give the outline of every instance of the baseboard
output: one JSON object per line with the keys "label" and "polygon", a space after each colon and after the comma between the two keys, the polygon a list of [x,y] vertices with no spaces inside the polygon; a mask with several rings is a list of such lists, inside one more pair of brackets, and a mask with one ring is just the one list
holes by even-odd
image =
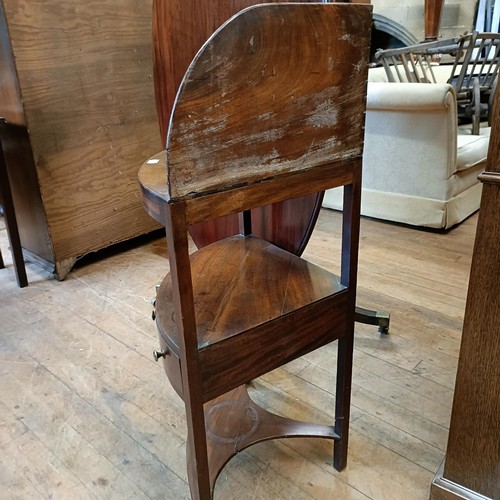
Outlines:
{"label": "baseboard", "polygon": [[27,248],[22,248],[23,256],[25,261],[31,262],[35,264],[51,274],[54,274],[55,270],[55,264],[43,258],[31,251],[26,249]]}
{"label": "baseboard", "polygon": [[444,461],[436,474],[431,485],[430,496],[430,500],[494,500],[489,497],[484,496],[465,487],[443,477],[444,469]]}

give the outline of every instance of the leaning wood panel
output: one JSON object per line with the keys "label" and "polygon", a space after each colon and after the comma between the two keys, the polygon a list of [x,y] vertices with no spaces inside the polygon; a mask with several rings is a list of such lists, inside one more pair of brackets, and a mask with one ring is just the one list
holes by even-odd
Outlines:
{"label": "leaning wood panel", "polygon": [[151,47],[151,1],[113,0],[83,2],[52,0],[3,0],[6,17],[32,150],[56,262],[61,262],[151,230],[156,226],[143,214],[136,178],[142,160],[160,149],[160,144],[154,104]]}
{"label": "leaning wood panel", "polygon": [[[233,22],[223,26],[204,47],[188,70],[178,95],[167,140],[168,163],[167,182],[171,200],[192,197],[212,191],[255,182],[270,175],[298,171],[303,168],[307,154],[309,169],[342,158],[361,156],[363,118],[358,111],[359,101],[366,92],[366,59],[362,55],[368,42],[365,36],[371,24],[371,15],[364,6],[337,5],[333,9],[317,3],[306,18],[292,15],[300,4],[290,4],[277,15],[263,15],[263,9],[251,8]],[[284,53],[283,43],[276,43],[278,34],[293,50]],[[227,186],[220,185],[220,178],[227,178]],[[364,34],[356,37],[349,36],[353,32]],[[280,7],[270,4],[269,11]],[[311,109],[311,96],[315,103]],[[306,102],[309,109],[302,109]],[[313,42],[304,44],[305,39]]]}

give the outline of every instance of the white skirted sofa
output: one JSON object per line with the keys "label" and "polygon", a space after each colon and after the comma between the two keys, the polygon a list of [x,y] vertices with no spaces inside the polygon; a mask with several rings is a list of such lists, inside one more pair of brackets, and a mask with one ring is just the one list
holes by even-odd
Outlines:
{"label": "white skirted sofa", "polygon": [[[369,81],[368,86],[363,172],[362,215],[411,225],[438,228],[448,228],[460,222],[479,208],[481,192],[481,187],[477,177],[484,170],[489,142],[489,129],[486,124],[481,127],[480,135],[471,135],[471,125],[457,125],[457,111],[455,90],[446,83],[429,84],[415,83],[390,83],[382,81]],[[326,191],[323,206],[338,209],[342,206],[342,193],[339,189]],[[378,67],[369,80],[384,79]]]}

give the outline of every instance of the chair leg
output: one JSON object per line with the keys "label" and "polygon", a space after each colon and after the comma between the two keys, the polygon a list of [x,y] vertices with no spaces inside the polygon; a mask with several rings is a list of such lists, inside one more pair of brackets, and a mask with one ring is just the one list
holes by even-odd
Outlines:
{"label": "chair leg", "polygon": [[335,415],[335,431],[340,438],[334,442],[333,463],[335,469],[339,471],[343,470],[347,464],[348,444],[348,440],[350,413],[351,384],[352,378],[353,344],[353,336],[352,333],[338,339],[338,346],[337,377],[336,390]]}
{"label": "chair leg", "polygon": [[[190,410],[186,414],[187,417],[188,431],[186,447],[186,452],[188,479],[192,500],[211,500],[212,494],[208,462],[208,453],[205,429],[203,404],[192,405]],[[186,408],[188,411],[188,404]]]}
{"label": "chair leg", "polygon": [[20,287],[26,287],[28,283],[17,223],[14,208],[7,169],[2,145],[0,144],[0,197],[2,203],[7,230],[11,248],[16,275],[17,282]]}
{"label": "chair leg", "polygon": [[370,310],[357,306],[356,305],[355,314],[355,321],[361,323],[371,325],[375,325],[379,327],[378,329],[379,333],[388,334],[389,330],[390,320],[390,313],[382,311],[378,311]]}

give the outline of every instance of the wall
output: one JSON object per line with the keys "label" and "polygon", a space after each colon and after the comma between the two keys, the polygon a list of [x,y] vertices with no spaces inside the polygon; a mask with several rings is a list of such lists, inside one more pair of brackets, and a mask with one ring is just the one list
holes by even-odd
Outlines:
{"label": "wall", "polygon": [[[401,24],[413,33],[419,41],[424,39],[424,0],[371,0],[375,13],[385,16]],[[445,0],[442,16],[441,29],[441,35],[444,37],[451,37],[471,30],[473,22],[476,5],[476,0]]]}

